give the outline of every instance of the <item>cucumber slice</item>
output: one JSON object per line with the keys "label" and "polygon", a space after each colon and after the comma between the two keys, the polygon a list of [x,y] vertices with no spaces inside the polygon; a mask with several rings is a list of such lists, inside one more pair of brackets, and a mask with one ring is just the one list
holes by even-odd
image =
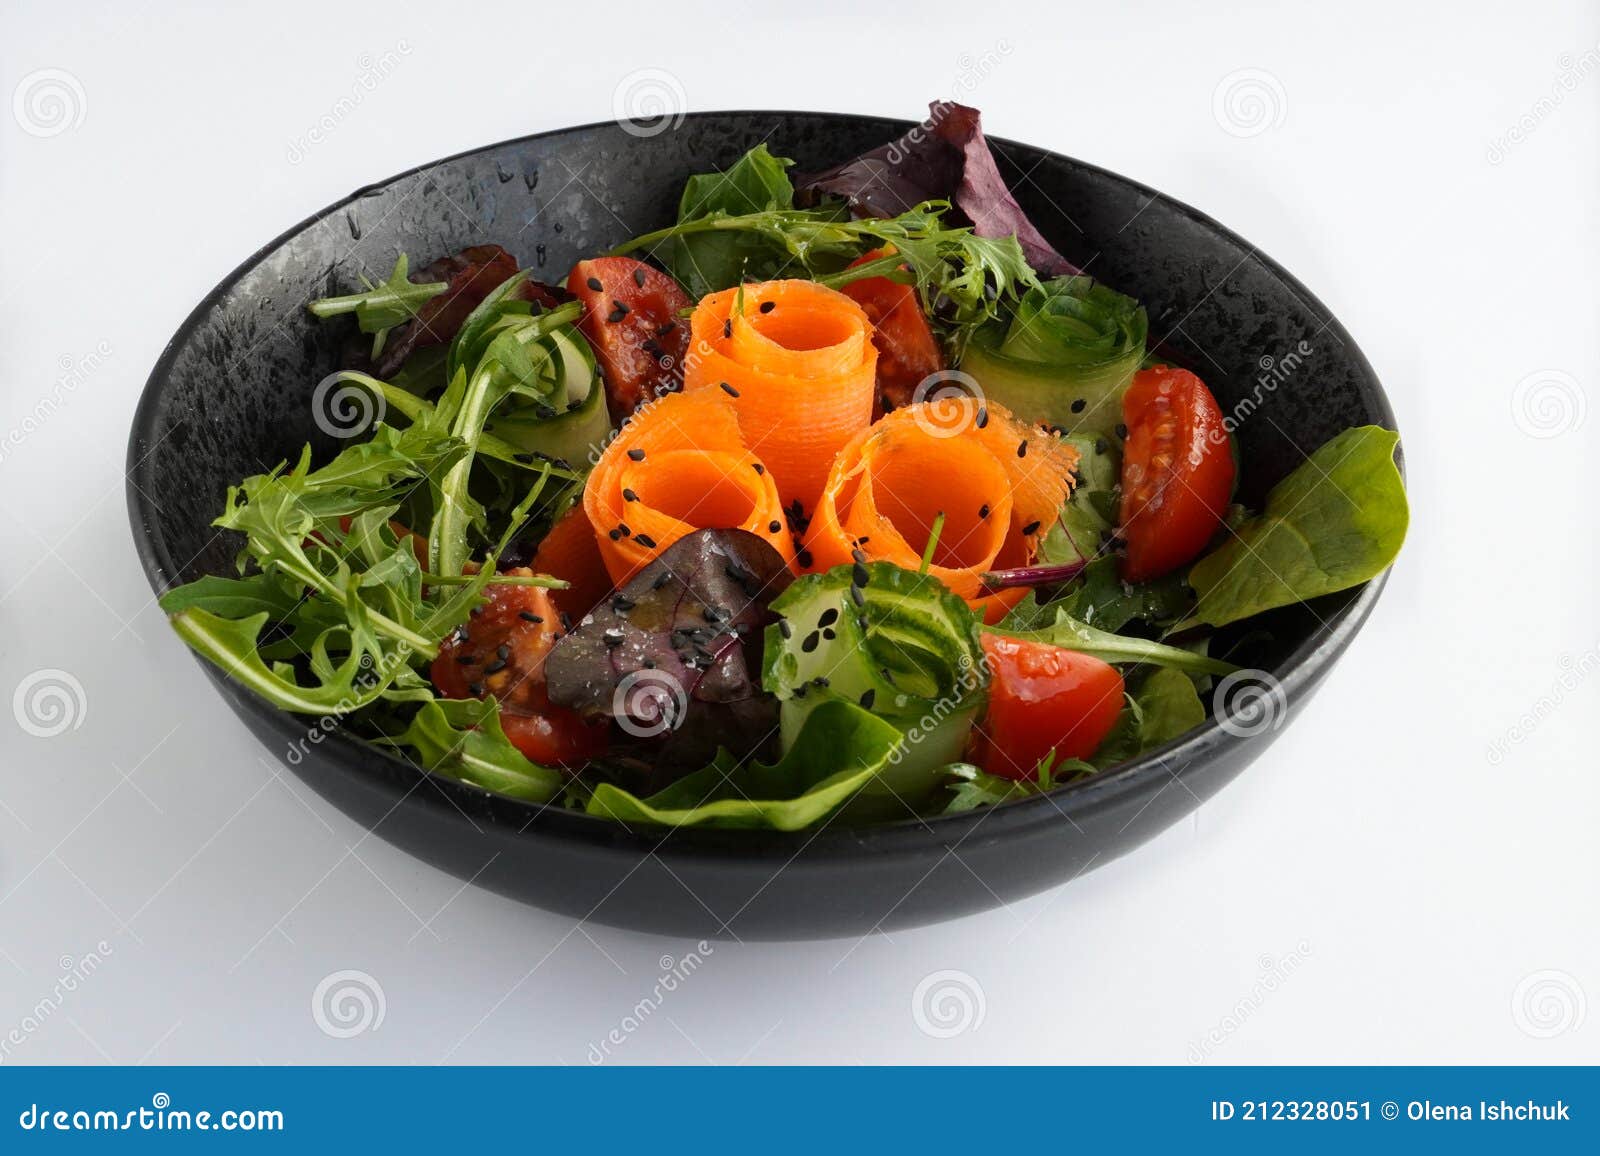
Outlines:
{"label": "cucumber slice", "polygon": [[[974,719],[985,701],[988,677],[979,642],[979,621],[967,604],[935,579],[884,562],[845,566],[797,580],[771,604],[783,621],[768,628],[764,642],[763,687],[783,701],[780,719],[784,750],[793,744],[810,712],[820,703],[839,698],[859,705],[899,727],[905,738],[888,765],[860,794],[915,805],[938,787],[937,769],[960,758]],[[865,586],[853,580],[865,576]]]}
{"label": "cucumber slice", "polygon": [[527,352],[535,372],[522,378],[487,423],[486,431],[521,450],[563,460],[582,470],[592,463],[604,447],[612,426],[595,361],[587,343],[569,326],[562,326],[541,337]]}

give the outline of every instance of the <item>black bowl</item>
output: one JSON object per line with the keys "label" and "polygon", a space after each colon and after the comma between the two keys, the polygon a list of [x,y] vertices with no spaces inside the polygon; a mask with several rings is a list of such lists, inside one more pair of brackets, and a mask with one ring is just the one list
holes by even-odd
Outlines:
{"label": "black bowl", "polygon": [[[918,925],[988,908],[1064,882],[1137,846],[1200,805],[1266,749],[1276,729],[1243,738],[1210,721],[1166,747],[1110,772],[1024,802],[923,822],[801,833],[631,830],[566,810],[518,803],[436,775],[337,730],[321,731],[245,691],[206,665],[226,701],[258,737],[313,788],[380,836],[465,879],[571,917],[677,935],[804,939]],[[671,220],[686,176],[728,163],[759,141],[815,171],[895,137],[910,126],[894,119],[814,113],[733,112],[692,115],[652,136],[609,123],[539,134],[458,155],[361,190],[269,243],[225,279],[187,318],[151,374],[130,433],[127,492],[136,546],[154,589],[230,569],[238,543],[210,528],[228,485],[294,455],[308,441],[324,454],[335,447],[312,421],[312,386],[336,367],[340,337],[305,314],[302,303],[388,271],[398,249],[420,261],[490,240],[559,278],[576,261]],[[999,163],[1031,217],[1068,257],[1144,303],[1167,355],[1203,374],[1225,410],[1254,395],[1257,407],[1237,432],[1243,466],[1241,500],[1258,506],[1265,491],[1331,435],[1356,424],[1395,424],[1371,365],[1317,299],[1275,263],[1206,216],[1128,179],[1054,153],[996,139]],[[1383,579],[1361,588],[1274,613],[1244,640],[1249,661],[1280,681],[1288,708],[1278,721],[1299,709],[1368,616]],[[1300,357],[1281,385],[1260,386],[1265,358]]]}

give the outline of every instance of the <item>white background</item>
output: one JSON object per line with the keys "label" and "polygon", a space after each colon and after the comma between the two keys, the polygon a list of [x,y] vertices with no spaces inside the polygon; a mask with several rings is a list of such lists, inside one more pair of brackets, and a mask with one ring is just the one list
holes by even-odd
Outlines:
{"label": "white background", "polygon": [[[1326,687],[1266,757],[1196,816],[1125,859],[1011,909],[861,942],[717,946],[694,977],[613,1052],[617,1062],[1600,1061],[1600,786],[1592,727],[1600,692],[1593,501],[1600,398],[1596,256],[1600,256],[1600,16],[1591,5],[1142,5],[918,5],[879,25],[862,3],[771,5],[509,4],[491,7],[386,1],[370,4],[183,5],[8,3],[0,24],[0,96],[47,68],[71,74],[64,122],[37,108],[0,108],[0,483],[0,1035],[20,1029],[7,1061],[583,1061],[690,945],[556,918],[459,884],[365,833],[284,774],[225,709],[151,604],[126,528],[121,467],[131,410],[162,345],[199,298],[260,243],[357,186],[445,154],[525,133],[608,118],[621,80],[642,68],[669,72],[689,108],[808,107],[917,117],[935,96],[978,104],[991,132],[1067,152],[1128,174],[1218,217],[1298,274],[1348,326],[1386,383],[1406,439],[1414,528],[1386,597]],[[310,1007],[319,980],[344,968],[368,972],[385,995],[382,1026],[345,1040],[320,1031]],[[28,735],[2,705],[39,669],[67,670],[84,689],[65,733]],[[950,1039],[925,1035],[912,1012],[918,982],[944,968],[970,975],[984,1008]],[[102,965],[34,1029],[31,1010],[102,940]],[[1215,94],[1246,68],[1266,108],[1214,108]],[[359,78],[388,53],[399,62],[368,92]],[[331,116],[321,144],[292,145]]]}

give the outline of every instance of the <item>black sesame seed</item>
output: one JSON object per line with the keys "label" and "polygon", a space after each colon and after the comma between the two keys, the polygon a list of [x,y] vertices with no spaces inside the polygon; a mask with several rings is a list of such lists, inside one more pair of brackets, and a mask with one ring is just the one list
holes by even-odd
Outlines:
{"label": "black sesame seed", "polygon": [[727,608],[708,606],[701,612],[706,621],[716,625],[728,620],[732,617],[731,613]]}
{"label": "black sesame seed", "polygon": [[975,423],[977,428],[981,429],[987,426],[989,418],[988,412],[986,407],[980,406],[976,416]]}
{"label": "black sesame seed", "polygon": [[657,592],[671,581],[673,576],[670,571],[664,570],[658,574],[652,582],[651,589]]}
{"label": "black sesame seed", "polygon": [[634,448],[627,451],[627,455],[633,462],[640,462],[644,460],[646,456],[646,451],[641,448]]}
{"label": "black sesame seed", "polygon": [[570,616],[566,611],[561,611],[559,618],[560,624],[563,631],[570,631],[571,627],[571,620]]}
{"label": "black sesame seed", "polygon": [[831,684],[830,680],[825,676],[818,676],[812,680],[814,686],[823,689],[827,689]]}
{"label": "black sesame seed", "polygon": [[528,611],[520,611],[518,616],[522,619],[535,624],[541,624],[544,620],[541,616]]}
{"label": "black sesame seed", "polygon": [[1074,413],[1082,413],[1086,406],[1086,399],[1078,398],[1071,403],[1071,411]]}
{"label": "black sesame seed", "polygon": [[477,682],[468,685],[469,694],[475,697],[482,697],[485,691],[484,684]]}
{"label": "black sesame seed", "polygon": [[1115,429],[1116,434],[1119,439],[1126,439],[1128,435],[1128,427],[1122,423],[1118,423]]}
{"label": "black sesame seed", "polygon": [[813,556],[809,550],[801,549],[796,556],[798,564],[804,569],[808,569],[812,566],[813,560]]}
{"label": "black sesame seed", "polygon": [[786,640],[792,638],[792,627],[788,620],[784,619],[780,619],[778,625],[781,636]]}
{"label": "black sesame seed", "polygon": [[645,284],[645,270],[641,267],[636,267],[633,272],[633,278],[635,283],[638,287],[643,288]]}
{"label": "black sesame seed", "polygon": [[722,382],[719,387],[729,396],[735,398],[741,397],[739,391],[726,382]]}
{"label": "black sesame seed", "polygon": [[769,533],[778,534],[782,529],[782,523],[778,520],[773,520],[768,523]]}
{"label": "black sesame seed", "polygon": [[656,660],[650,657],[645,657],[642,661],[642,666],[647,669],[656,669]]}
{"label": "black sesame seed", "polygon": [[617,594],[612,598],[611,606],[614,612],[620,615],[624,615],[628,612],[635,608],[636,604],[633,600],[621,594]]}
{"label": "black sesame seed", "polygon": [[979,515],[980,519],[987,519],[990,513],[990,508],[988,504],[984,504],[980,506]]}
{"label": "black sesame seed", "polygon": [[836,632],[831,628],[827,628],[822,631],[823,640],[831,641],[836,638]]}
{"label": "black sesame seed", "polygon": [[626,316],[628,311],[619,304],[606,316],[606,322],[614,324],[619,322]]}
{"label": "black sesame seed", "polygon": [[506,668],[508,662],[504,659],[496,659],[484,668],[485,675],[492,675],[497,673]]}
{"label": "black sesame seed", "polygon": [[852,585],[850,588],[850,596],[853,602],[859,607],[864,607],[865,603],[865,597],[864,592],[860,586]]}
{"label": "black sesame seed", "polygon": [[669,320],[658,331],[658,336],[666,336],[676,330],[677,322]]}
{"label": "black sesame seed", "polygon": [[624,537],[630,536],[632,532],[630,527],[625,523],[619,523],[616,528],[620,535]]}
{"label": "black sesame seed", "polygon": [[753,468],[758,475],[765,475],[765,468],[763,464],[759,462],[752,463]]}
{"label": "black sesame seed", "polygon": [[760,304],[759,311],[764,314],[769,313],[775,308],[775,302],[771,301],[765,301]]}
{"label": "black sesame seed", "polygon": [[625,315],[631,311],[628,305],[620,301],[614,300],[613,302],[614,310],[619,312],[623,315]]}
{"label": "black sesame seed", "polygon": [[603,291],[603,285],[598,278],[593,277],[589,277],[586,282],[587,286],[591,291],[598,292]]}
{"label": "black sesame seed", "polygon": [[1023,527],[1022,533],[1026,536],[1030,536],[1037,532],[1041,524],[1040,520],[1034,520]]}
{"label": "black sesame seed", "polygon": [[1106,451],[1107,447],[1107,443],[1103,437],[1097,437],[1094,444],[1094,452],[1098,455],[1103,455]]}
{"label": "black sesame seed", "polygon": [[864,565],[868,559],[864,552],[858,548],[852,549],[852,558],[856,563]]}
{"label": "black sesame seed", "polygon": [[724,321],[723,334],[725,339],[731,339],[731,319]]}
{"label": "black sesame seed", "polygon": [[634,535],[634,541],[646,549],[654,549],[656,545],[655,541],[650,536],[643,534]]}
{"label": "black sesame seed", "polygon": [[509,644],[500,644],[496,649],[496,657],[502,660],[508,660],[510,656],[511,650]]}
{"label": "black sesame seed", "polygon": [[853,564],[851,581],[853,587],[860,588],[866,587],[870,580],[870,574],[865,565],[860,562]]}
{"label": "black sesame seed", "polygon": [[608,533],[609,540],[616,541],[620,540],[621,536],[620,530],[616,528],[612,528]]}
{"label": "black sesame seed", "polygon": [[802,643],[801,649],[805,653],[810,653],[815,651],[820,641],[820,636],[818,632],[814,631],[806,636]]}
{"label": "black sesame seed", "polygon": [[635,502],[639,500],[637,493],[630,488],[623,488],[622,495],[625,501],[631,502]]}
{"label": "black sesame seed", "polygon": [[1016,456],[1023,459],[1026,455],[1028,444],[1025,440],[1017,446]]}
{"label": "black sesame seed", "polygon": [[875,699],[875,688],[869,688],[860,695],[858,702],[863,709],[871,709]]}

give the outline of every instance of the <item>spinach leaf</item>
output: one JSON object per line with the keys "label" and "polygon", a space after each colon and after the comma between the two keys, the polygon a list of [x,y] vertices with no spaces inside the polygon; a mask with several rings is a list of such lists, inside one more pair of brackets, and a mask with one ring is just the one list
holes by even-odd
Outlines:
{"label": "spinach leaf", "polygon": [[588,813],[627,822],[644,822],[675,826],[704,826],[798,830],[819,822],[883,772],[902,740],[900,730],[850,702],[829,700],[810,712],[796,741],[777,763],[768,765],[752,760],[740,762],[724,750],[711,764],[643,800],[609,782],[597,785],[587,807]]}
{"label": "spinach leaf", "polygon": [[1375,577],[1394,561],[1404,539],[1409,519],[1406,493],[1394,456],[1399,434],[1373,425],[1346,430],[1326,443],[1268,493],[1265,511],[1237,526],[1229,540],[1191,567],[1187,580],[1198,596],[1198,604],[1177,630],[1204,623],[1219,627],[1276,608],[1349,588]]}
{"label": "spinach leaf", "polygon": [[[777,275],[790,258],[788,253],[761,234],[742,231],[688,233],[668,236],[652,253],[695,299],[746,280],[764,280]],[[725,172],[692,175],[686,183],[679,203],[679,224],[718,216],[734,217],[746,214],[794,209],[794,188],[786,172],[792,160],[772,156],[763,143],[750,150]]]}

